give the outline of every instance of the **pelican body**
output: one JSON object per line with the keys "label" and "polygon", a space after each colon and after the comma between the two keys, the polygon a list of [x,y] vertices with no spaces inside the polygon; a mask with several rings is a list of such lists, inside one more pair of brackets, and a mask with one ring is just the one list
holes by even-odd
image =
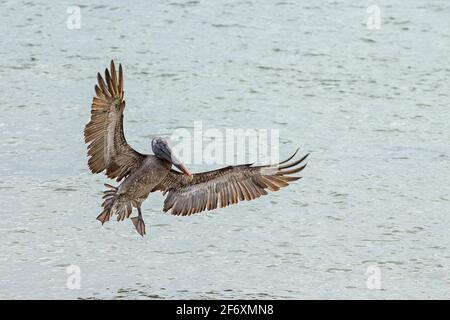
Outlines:
{"label": "pelican body", "polygon": [[145,224],[142,217],[141,205],[156,186],[164,180],[169,173],[173,164],[178,167],[189,176],[191,175],[187,168],[179,161],[168,145],[166,140],[161,138],[154,138],[152,143],[154,155],[147,155],[139,167],[125,178],[118,188],[109,185],[105,185],[111,189],[104,192],[105,196],[104,211],[96,218],[102,222],[102,224],[109,220],[112,212],[117,212],[119,221],[129,217],[132,207],[137,208],[139,216],[131,219],[139,234],[145,235]]}
{"label": "pelican body", "polygon": [[[130,219],[141,236],[145,235],[145,225],[142,214],[141,206],[151,192],[162,191],[165,196],[163,211],[176,215],[189,215],[207,210],[225,207],[243,200],[252,200],[267,194],[266,188],[275,192],[301,177],[291,175],[304,169],[306,164],[300,165],[309,154],[296,161],[288,162],[297,154],[298,149],[291,157],[275,165],[254,166],[250,164],[231,166],[207,172],[192,174],[173,152],[165,139],[158,137],[153,139],[151,143],[153,155],[142,154],[133,149],[126,141],[123,129],[123,114],[125,107],[123,84],[123,70],[121,64],[117,74],[114,62],[111,61],[110,70],[105,69],[105,81],[99,72],[97,76],[98,83],[95,87],[95,93],[91,108],[91,118],[84,130],[85,141],[88,145],[88,165],[93,174],[105,171],[107,177],[121,182],[118,188],[106,183],[107,189],[104,193],[103,210],[97,218],[102,224],[110,220],[112,215],[117,215],[117,220],[121,221],[130,217],[133,208],[137,209],[139,215]],[[181,171],[173,170],[173,166]]]}

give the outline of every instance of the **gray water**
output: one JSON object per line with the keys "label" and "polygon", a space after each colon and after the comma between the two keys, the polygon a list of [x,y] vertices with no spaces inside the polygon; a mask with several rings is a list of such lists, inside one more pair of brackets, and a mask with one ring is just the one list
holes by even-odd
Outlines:
{"label": "gray water", "polygon": [[[81,28],[73,30],[66,27],[68,1],[0,1],[0,133],[2,137],[0,159],[0,298],[183,298],[284,298],[289,299],[450,298],[450,154],[449,105],[450,3],[444,0],[374,1],[381,9],[381,30],[366,27],[368,1],[236,1],[226,4],[216,1],[133,1],[133,5],[109,0],[94,5],[87,1],[77,1],[81,9]],[[124,64],[127,107],[124,124],[129,144],[143,152],[150,152],[150,138],[156,135],[169,136],[177,127],[191,128],[197,119],[213,128],[271,128],[280,129],[280,153],[283,158],[301,144],[303,153],[312,152],[303,179],[283,190],[257,200],[190,217],[176,217],[161,213],[163,197],[154,193],[142,206],[147,225],[147,237],[140,238],[129,221],[108,223],[103,227],[94,219],[100,211],[103,183],[110,182],[104,175],[94,175],[87,169],[82,130],[88,120],[96,72],[104,69],[112,58]],[[67,268],[73,264],[80,269],[80,289],[69,289]],[[376,288],[369,284],[372,270],[378,270]],[[194,172],[206,167],[193,165]]]}

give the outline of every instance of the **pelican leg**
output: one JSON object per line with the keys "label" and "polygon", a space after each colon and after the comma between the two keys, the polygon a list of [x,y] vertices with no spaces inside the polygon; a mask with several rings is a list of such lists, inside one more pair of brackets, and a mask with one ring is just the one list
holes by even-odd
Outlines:
{"label": "pelican leg", "polygon": [[141,210],[140,205],[137,208],[138,212],[138,216],[136,217],[131,218],[132,221],[135,227],[137,232],[142,236],[146,235],[145,230],[145,224],[143,219]]}

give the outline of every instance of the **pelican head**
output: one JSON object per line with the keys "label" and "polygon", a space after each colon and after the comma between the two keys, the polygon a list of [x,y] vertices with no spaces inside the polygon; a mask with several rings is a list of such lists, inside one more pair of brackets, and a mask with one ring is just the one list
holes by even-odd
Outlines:
{"label": "pelican head", "polygon": [[183,163],[178,158],[172,150],[168,144],[166,139],[159,137],[157,137],[152,140],[152,150],[155,155],[159,158],[168,161],[183,172],[186,176],[192,177],[191,173]]}

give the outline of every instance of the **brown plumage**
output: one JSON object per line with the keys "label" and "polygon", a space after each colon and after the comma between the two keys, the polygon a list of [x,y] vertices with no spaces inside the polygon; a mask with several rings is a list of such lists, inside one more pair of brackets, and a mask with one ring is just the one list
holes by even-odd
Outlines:
{"label": "brown plumage", "polygon": [[117,79],[114,62],[111,60],[111,75],[107,69],[105,69],[106,84],[99,72],[97,75],[98,83],[95,87],[96,96],[93,99],[91,110],[91,119],[84,129],[85,143],[89,143],[88,150],[88,156],[90,156],[88,163],[89,167],[93,173],[99,173],[105,170],[107,177],[119,181],[140,166],[145,158],[145,156],[131,148],[128,144],[124,136],[123,127],[123,113],[125,106],[123,86],[123,75],[122,66],[119,64],[119,79]]}
{"label": "brown plumage", "polygon": [[[297,153],[298,149],[291,157],[275,165],[254,166],[250,164],[231,166],[207,172],[192,174],[177,158],[163,138],[156,138],[152,140],[153,155],[144,155],[133,149],[126,141],[123,129],[123,113],[125,108],[123,70],[120,64],[117,74],[114,62],[111,61],[110,70],[105,69],[105,81],[99,72],[97,76],[98,83],[95,87],[95,94],[91,108],[91,118],[84,131],[85,141],[88,145],[88,166],[93,173],[105,172],[107,177],[122,182],[118,187],[105,184],[108,188],[104,193],[103,212],[96,218],[103,223],[108,221],[113,214],[117,215],[117,220],[121,221],[130,216],[133,207],[137,208],[138,216],[131,219],[139,234],[145,235],[145,226],[141,211],[141,204],[148,196],[150,192],[161,191],[166,195],[163,210],[175,215],[189,215],[203,211],[221,208],[246,200],[252,200],[267,194],[267,190],[277,191],[301,177],[291,175],[302,171],[307,165],[302,163],[308,155],[296,161],[290,162]],[[176,166],[181,172],[171,169],[172,165]]]}
{"label": "brown plumage", "polygon": [[307,155],[297,161],[287,164],[283,164],[290,160],[297,153],[298,149],[292,157],[274,166],[253,166],[249,164],[227,167],[212,171],[194,174],[192,180],[183,175],[175,170],[171,170],[167,177],[152,191],[161,190],[164,194],[168,193],[164,203],[163,211],[176,215],[189,215],[207,210],[213,210],[217,208],[222,208],[246,200],[253,200],[269,193],[265,190],[277,191],[284,187],[288,186],[290,182],[300,179],[302,177],[291,176],[289,175],[302,171],[307,165],[298,166],[305,160]]}

